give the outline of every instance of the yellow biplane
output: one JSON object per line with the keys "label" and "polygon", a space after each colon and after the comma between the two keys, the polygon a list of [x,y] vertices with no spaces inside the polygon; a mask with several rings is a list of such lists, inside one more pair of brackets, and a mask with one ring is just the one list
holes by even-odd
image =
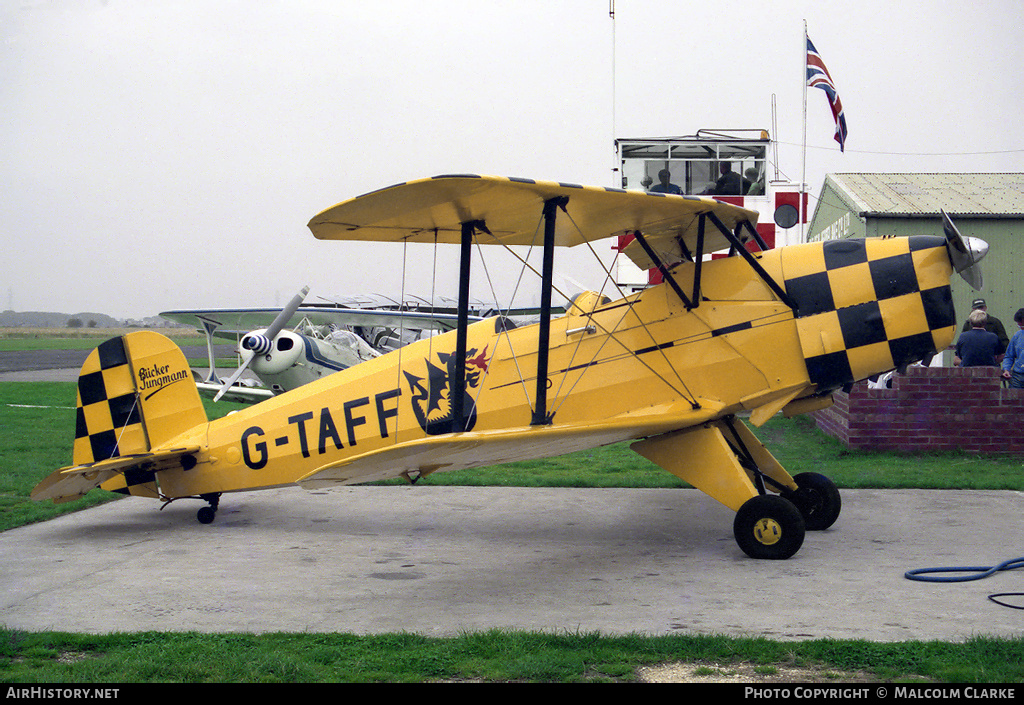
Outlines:
{"label": "yellow biplane", "polygon": [[[90,355],[80,374],[73,466],[56,471],[34,488],[33,499],[68,501],[95,487],[167,501],[190,497],[208,502],[197,514],[202,523],[212,522],[222,493],[288,485],[322,488],[402,476],[411,481],[430,473],[554,455],[631,440],[634,450],[735,511],[734,535],[742,551],[755,558],[789,558],[801,547],[806,531],[831,527],[841,509],[836,485],[819,473],[788,474],[749,429],[779,413],[798,414],[830,405],[832,392],[872,375],[910,364],[947,347],[957,330],[949,280],[955,270],[976,281],[985,243],[961,237],[947,217],[944,236],[830,241],[766,250],[755,229],[757,213],[708,198],[654,194],[531,180],[459,175],[417,180],[372,192],[323,211],[308,223],[317,239],[452,244],[461,248],[458,322],[451,332],[417,341],[212,422],[207,420],[185,359],[175,344],[153,332],[136,332],[106,341]],[[470,322],[468,308],[472,250],[477,246],[535,245],[542,249],[540,323],[516,327],[500,316]],[[550,315],[555,250],[627,235],[622,252],[643,269],[660,269],[663,283],[616,299],[595,293],[578,297],[565,315]]]}

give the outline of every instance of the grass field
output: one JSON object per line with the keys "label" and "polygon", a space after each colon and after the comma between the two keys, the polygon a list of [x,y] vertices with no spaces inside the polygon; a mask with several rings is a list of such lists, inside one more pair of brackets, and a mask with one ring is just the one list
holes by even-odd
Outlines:
{"label": "grass field", "polygon": [[[841,443],[819,432],[808,417],[785,419],[780,415],[755,432],[792,474],[808,471],[827,473],[840,488],[890,488],[1024,490],[1024,463],[1021,458],[950,453],[915,455],[847,451]],[[75,416],[76,384],[69,382],[0,382],[0,531],[47,518],[119,497],[98,490],[82,499],[62,505],[31,502],[27,496],[36,483],[57,468],[69,464]],[[682,487],[682,481],[631,451],[625,443],[547,459],[517,462],[480,469],[437,473],[420,480],[427,485],[554,487]],[[244,405],[206,401],[208,418],[218,418]]]}
{"label": "grass field", "polygon": [[[139,330],[135,328],[78,328],[74,329],[32,328],[27,327],[23,328],[0,327],[0,351],[55,349],[82,350],[90,350],[106,339]],[[178,345],[193,345],[205,343],[205,336],[198,331],[186,328],[171,328],[158,331],[169,337]]]}
{"label": "grass field", "polygon": [[408,633],[361,636],[346,634],[242,634],[154,633],[91,635],[51,633],[33,634],[0,629],[0,681],[24,683],[346,683],[369,682],[636,682],[640,668],[681,663],[691,664],[691,679],[703,676],[720,681],[742,672],[744,681],[820,682],[836,684],[888,681],[907,683],[1020,683],[1024,677],[1021,661],[1021,641],[976,637],[961,645],[938,642],[877,643],[862,641],[815,640],[795,643],[719,636],[608,636],[590,633],[526,633],[495,630],[449,638],[431,638]]}
{"label": "grass field", "polygon": [[[90,328],[68,329],[8,327],[0,327],[0,352],[43,350],[91,350],[104,340],[139,330],[135,328]],[[156,331],[168,337],[178,346],[206,346],[206,336],[196,330],[185,328],[169,328]],[[233,369],[238,363],[237,356],[215,358],[214,364],[219,368]],[[201,358],[188,358],[188,363],[195,369],[205,371],[210,363],[205,355]],[[218,339],[214,344],[221,345],[233,345],[232,341],[225,339]]]}
{"label": "grass field", "polygon": [[[451,680],[573,682],[636,681],[641,666],[681,662],[714,679],[724,679],[731,673],[746,673],[749,680],[906,681],[1017,683],[1024,681],[1024,639],[974,638],[963,644],[935,642],[882,643],[822,640],[795,643],[710,636],[612,637],[595,634],[541,634],[497,631],[439,640],[405,633],[363,637],[346,634],[246,634],[144,633],[95,636],[59,633],[30,633],[0,628],[0,681],[11,683],[278,682],[444,681]],[[791,473],[812,470],[827,473],[842,488],[1024,489],[1024,466],[1019,458],[956,454],[916,455],[852,452],[818,431],[806,417],[789,420],[777,417],[756,432]],[[27,499],[33,485],[54,469],[69,462],[74,420],[75,387],[74,383],[0,382],[0,529],[5,530],[118,497],[97,491],[67,505],[36,504]],[[681,482],[620,444],[547,460],[517,463],[471,471],[434,474],[422,481],[431,484],[591,487],[681,487]],[[206,407],[212,419],[240,406],[223,403]]]}

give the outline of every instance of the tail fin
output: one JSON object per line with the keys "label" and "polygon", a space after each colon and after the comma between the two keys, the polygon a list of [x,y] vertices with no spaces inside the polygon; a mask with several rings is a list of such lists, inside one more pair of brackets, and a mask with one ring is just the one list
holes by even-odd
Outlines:
{"label": "tail fin", "polygon": [[181,350],[167,338],[157,333],[141,331],[108,340],[89,354],[79,376],[77,407],[76,432],[73,448],[73,465],[53,472],[32,490],[33,500],[71,501],[100,485],[105,490],[155,498],[160,496],[155,474],[162,469],[172,467],[194,467],[198,446],[166,447],[169,440],[208,421],[188,364]]}
{"label": "tail fin", "polygon": [[76,433],[73,452],[74,465],[80,465],[148,451],[207,420],[190,368],[181,350],[165,336],[146,330],[107,340],[94,350],[83,365],[78,382]]}

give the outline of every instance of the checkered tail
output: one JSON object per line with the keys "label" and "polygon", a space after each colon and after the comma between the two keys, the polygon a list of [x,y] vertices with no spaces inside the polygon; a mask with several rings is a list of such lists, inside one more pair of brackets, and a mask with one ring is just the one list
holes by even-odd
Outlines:
{"label": "checkered tail", "polygon": [[89,355],[81,371],[78,382],[76,430],[73,451],[73,464],[81,465],[148,451],[207,420],[187,362],[181,350],[164,336],[146,330],[106,340]]}

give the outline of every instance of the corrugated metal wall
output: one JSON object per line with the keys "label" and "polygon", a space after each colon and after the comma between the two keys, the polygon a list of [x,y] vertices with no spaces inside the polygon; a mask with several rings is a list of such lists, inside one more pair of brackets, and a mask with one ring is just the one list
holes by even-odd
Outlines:
{"label": "corrugated metal wall", "polygon": [[[1019,281],[1024,263],[1020,237],[1024,230],[1024,221],[1013,219],[969,219],[953,215],[952,219],[963,236],[980,238],[989,244],[989,253],[981,262],[984,284],[981,291],[974,291],[959,275],[952,279],[953,298],[958,317],[964,321],[971,310],[971,302],[977,298],[984,298],[988,305],[988,312],[1001,320],[1010,336],[1017,330],[1013,322],[1013,314],[1024,305],[1024,294]],[[868,237],[883,236],[943,235],[943,228],[940,218],[879,218],[867,218],[866,233]]]}
{"label": "corrugated metal wall", "polygon": [[[1017,329],[1012,317],[1019,308],[1024,308],[1024,206],[1024,174],[844,174],[828,176],[807,231],[807,239],[811,241],[836,237],[943,235],[942,221],[936,214],[939,208],[947,210],[963,236],[980,238],[989,243],[989,253],[982,262],[985,286],[977,293],[957,275],[952,281],[954,302],[958,318],[965,321],[974,298],[986,298],[989,313],[1000,319],[1011,337]],[[902,217],[891,217],[887,210]]]}

